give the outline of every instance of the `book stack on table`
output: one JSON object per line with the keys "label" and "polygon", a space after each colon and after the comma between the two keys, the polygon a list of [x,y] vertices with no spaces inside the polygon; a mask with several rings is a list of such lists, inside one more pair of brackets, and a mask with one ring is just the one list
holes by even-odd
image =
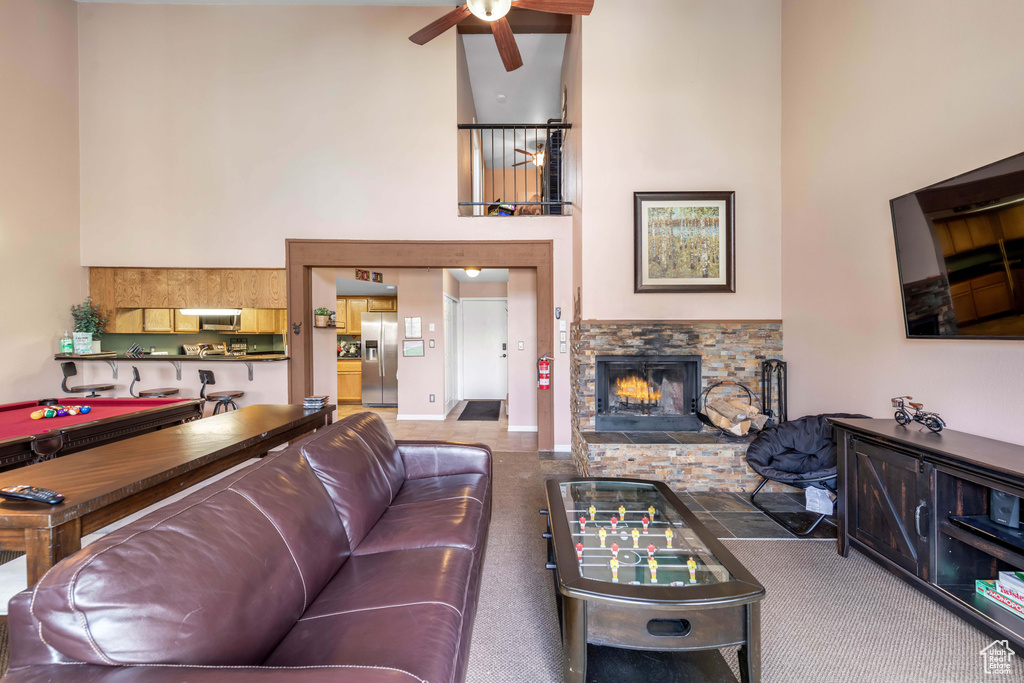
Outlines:
{"label": "book stack on table", "polygon": [[1016,572],[1000,571],[997,580],[976,580],[976,592],[1024,619],[1024,572]]}
{"label": "book stack on table", "polygon": [[305,409],[310,410],[318,410],[324,407],[327,403],[329,397],[325,396],[311,396],[305,398],[303,404]]}

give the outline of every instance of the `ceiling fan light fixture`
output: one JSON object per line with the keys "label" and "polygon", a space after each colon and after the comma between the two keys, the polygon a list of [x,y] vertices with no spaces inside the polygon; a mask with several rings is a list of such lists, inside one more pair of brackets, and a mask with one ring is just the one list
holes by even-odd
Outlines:
{"label": "ceiling fan light fixture", "polygon": [[543,150],[539,150],[534,156],[534,162],[536,166],[540,167],[544,165],[545,154]]}
{"label": "ceiling fan light fixture", "polygon": [[496,21],[507,15],[511,8],[512,0],[467,0],[467,5],[469,9],[474,15],[482,20],[490,22]]}
{"label": "ceiling fan light fixture", "polygon": [[479,276],[481,269],[477,267],[468,267],[464,269],[466,275],[472,278]]}

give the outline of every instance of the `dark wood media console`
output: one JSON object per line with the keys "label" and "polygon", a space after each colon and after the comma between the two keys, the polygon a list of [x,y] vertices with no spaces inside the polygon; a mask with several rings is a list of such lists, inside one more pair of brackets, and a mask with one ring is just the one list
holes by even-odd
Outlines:
{"label": "dark wood media console", "polygon": [[1024,620],[975,592],[975,580],[996,579],[999,571],[1024,570],[1024,544],[1012,529],[987,522],[991,488],[1024,498],[1024,447],[949,430],[936,433],[898,425],[894,420],[835,419],[838,453],[838,552],[846,558],[852,546],[942,605],[983,630],[1024,648]]}

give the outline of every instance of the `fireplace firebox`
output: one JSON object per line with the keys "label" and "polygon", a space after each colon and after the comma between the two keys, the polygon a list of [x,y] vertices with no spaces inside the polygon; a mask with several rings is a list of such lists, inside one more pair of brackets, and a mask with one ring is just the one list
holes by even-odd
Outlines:
{"label": "fireplace firebox", "polygon": [[596,414],[595,427],[597,431],[700,431],[701,423],[697,415],[701,376],[701,357],[697,355],[648,355],[638,356],[605,355],[596,357]]}

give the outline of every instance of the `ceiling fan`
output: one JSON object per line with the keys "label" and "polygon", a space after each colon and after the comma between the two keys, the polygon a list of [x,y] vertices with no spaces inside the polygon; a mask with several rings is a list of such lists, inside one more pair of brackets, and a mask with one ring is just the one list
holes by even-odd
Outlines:
{"label": "ceiling fan", "polygon": [[410,40],[419,45],[425,44],[472,15],[490,23],[500,57],[507,71],[512,71],[521,67],[523,63],[511,28],[505,16],[512,7],[558,14],[589,15],[593,8],[594,0],[467,0],[467,2],[410,36]]}
{"label": "ceiling fan", "polygon": [[520,154],[530,157],[528,160],[516,163],[511,166],[516,167],[533,163],[539,168],[543,166],[545,157],[544,144],[540,142],[537,146],[537,151],[533,153],[520,149],[516,148],[515,151]]}

